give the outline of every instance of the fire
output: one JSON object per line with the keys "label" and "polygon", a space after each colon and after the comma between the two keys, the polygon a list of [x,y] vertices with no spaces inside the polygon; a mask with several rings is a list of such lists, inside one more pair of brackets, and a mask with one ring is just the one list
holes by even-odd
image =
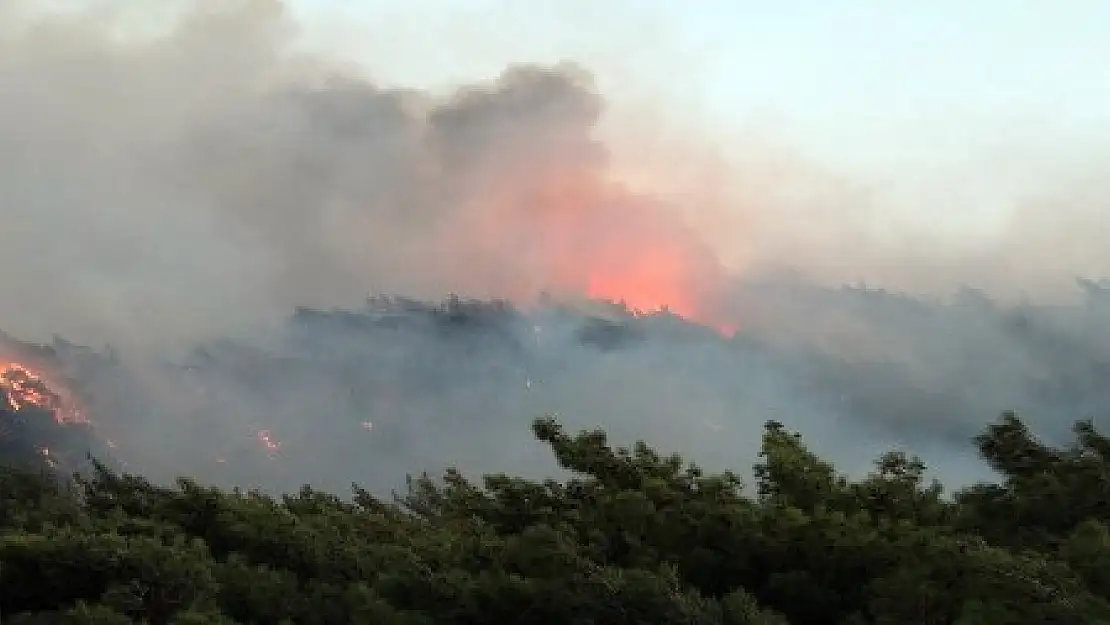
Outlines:
{"label": "fire", "polygon": [[634,192],[594,171],[573,170],[556,172],[533,172],[499,181],[487,189],[481,202],[469,209],[465,222],[451,225],[451,243],[463,246],[462,252],[470,261],[459,266],[466,275],[456,276],[454,282],[478,291],[489,290],[518,301],[533,301],[543,293],[566,296],[581,296],[624,303],[632,312],[649,313],[663,310],[728,334],[732,328],[713,310],[726,279],[725,268],[707,242],[672,207]]}
{"label": "fire", "polygon": [[266,429],[256,432],[256,437],[260,442],[268,453],[273,454],[277,453],[281,449],[282,443],[274,439],[270,431]]}
{"label": "fire", "polygon": [[0,394],[10,410],[17,412],[30,407],[39,408],[51,413],[55,421],[62,425],[74,423],[89,423],[87,419],[76,406],[64,393],[61,386],[54,384],[49,384],[42,373],[33,371],[26,365],[13,361],[0,361]]}
{"label": "fire", "polygon": [[646,247],[629,246],[613,248],[619,253],[605,254],[596,264],[585,269],[585,294],[591,298],[622,302],[632,311],[645,313],[663,310],[694,321],[709,322],[711,316],[707,313],[704,301],[707,294],[701,284],[707,275],[713,275],[716,268],[708,261],[698,264],[695,250],[685,249],[672,242],[660,241],[637,241]]}

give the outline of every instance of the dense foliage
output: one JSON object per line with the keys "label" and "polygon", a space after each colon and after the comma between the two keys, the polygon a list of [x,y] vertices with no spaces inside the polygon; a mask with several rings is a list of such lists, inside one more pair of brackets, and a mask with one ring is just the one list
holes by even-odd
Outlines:
{"label": "dense foliage", "polygon": [[982,456],[1004,479],[946,497],[938,484],[925,482],[921,462],[894,452],[879,458],[873,475],[851,482],[806,449],[799,436],[774,423],[767,424],[754,482],[745,487],[734,473],[712,475],[640,444],[631,449],[612,448],[600,430],[569,435],[553,420],[536,421],[534,430],[573,477],[537,482],[491,474],[478,485],[449,470],[441,479],[413,478],[407,493],[388,503],[357,487],[350,499],[306,489],[277,499],[253,492],[220,491],[183,479],[172,489],[103,468],[67,487],[48,476],[6,469],[0,487],[0,612],[4,623],[404,623],[511,623],[955,624],[1110,623],[1110,440],[1087,423],[1077,424],[1075,445],[1056,449],[1039,443],[1015,415],[1007,414],[977,439]]}

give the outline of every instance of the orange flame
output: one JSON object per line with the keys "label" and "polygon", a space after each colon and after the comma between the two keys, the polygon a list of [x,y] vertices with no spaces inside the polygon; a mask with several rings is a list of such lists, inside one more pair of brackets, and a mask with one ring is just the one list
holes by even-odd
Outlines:
{"label": "orange flame", "polygon": [[12,411],[18,411],[31,407],[36,407],[50,412],[57,423],[62,425],[76,423],[88,424],[88,420],[64,391],[64,387],[46,380],[46,374],[32,370],[18,361],[0,361],[0,392],[3,396],[3,400]]}
{"label": "orange flame", "polygon": [[714,306],[724,283],[725,269],[712,249],[671,207],[634,192],[589,170],[549,172],[530,172],[518,177],[508,176],[486,188],[481,201],[463,211],[462,221],[451,223],[446,246],[456,248],[466,257],[453,281],[475,291],[485,291],[519,301],[532,301],[543,292],[559,296],[583,296],[623,303],[635,312],[653,312],[663,310],[727,333],[732,329],[715,313]]}

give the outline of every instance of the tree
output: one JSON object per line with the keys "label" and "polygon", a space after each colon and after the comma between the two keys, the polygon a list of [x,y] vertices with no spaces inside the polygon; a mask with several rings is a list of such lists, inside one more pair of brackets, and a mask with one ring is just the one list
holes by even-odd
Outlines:
{"label": "tree", "polygon": [[767,423],[752,493],[733,472],[710,474],[677,456],[661,454],[643,443],[613,448],[602,430],[568,434],[552,418],[535,421],[534,431],[571,475],[565,480],[534,481],[497,473],[472,483],[455,470],[412,479],[406,492],[387,502],[358,487],[346,498],[308,488],[277,498],[256,492],[224,491],[184,480],[166,487],[98,465],[69,489],[47,474],[0,471],[0,614],[11,623],[291,624],[374,623],[405,625],[504,623],[683,623],[713,625],[811,625],[1110,623],[1110,527],[1101,501],[1108,440],[1089,423],[1076,424],[1076,444],[1060,450],[1038,443],[1018,417],[1007,413],[976,440],[984,459],[1003,474],[1001,484],[979,485],[948,498],[938,483],[925,484],[922,462],[893,451],[878,458],[871,475],[851,481],[807,449],[800,436],[777,423]]}

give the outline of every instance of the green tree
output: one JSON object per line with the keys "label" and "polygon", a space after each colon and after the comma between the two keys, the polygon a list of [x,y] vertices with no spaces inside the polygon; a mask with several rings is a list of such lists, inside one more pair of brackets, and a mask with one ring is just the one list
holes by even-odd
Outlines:
{"label": "green tree", "polygon": [[0,609],[5,623],[308,624],[384,623],[390,625],[482,624],[486,623],[587,624],[821,625],[1110,623],[1110,525],[1104,510],[1106,439],[1089,423],[1077,423],[1075,444],[1057,449],[1039,443],[1015,414],[1006,414],[975,440],[985,460],[1001,474],[1000,484],[981,484],[947,498],[919,460],[892,452],[879,457],[871,474],[852,481],[807,449],[799,435],[768,422],[751,492],[733,472],[710,474],[676,456],[659,453],[643,443],[613,448],[601,430],[568,434],[553,419],[536,420],[533,430],[570,474],[567,479],[536,481],[495,473],[473,483],[456,470],[411,479],[405,493],[385,501],[356,486],[348,498],[306,488],[280,497],[210,488],[185,479],[167,487],[98,466],[69,486],[40,473],[0,472]]}

